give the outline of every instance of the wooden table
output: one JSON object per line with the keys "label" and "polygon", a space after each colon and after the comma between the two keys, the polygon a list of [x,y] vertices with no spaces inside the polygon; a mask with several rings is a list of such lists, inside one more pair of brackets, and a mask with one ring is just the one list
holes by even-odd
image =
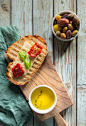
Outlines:
{"label": "wooden table", "polygon": [[[74,103],[72,107],[70,107],[61,113],[69,126],[86,126],[86,42],[86,13],[85,15],[86,9],[86,0],[80,1],[82,0],[0,0],[0,26],[6,26],[12,24],[18,26],[21,37],[22,37],[29,34],[33,34],[33,35],[37,34],[44,38],[46,41],[48,45],[48,51],[55,66],[57,71],[63,82],[73,102]],[[81,23],[81,30],[78,36],[75,40],[70,43],[71,42],[63,42],[59,41],[53,36],[51,28],[52,20],[54,15],[60,11],[64,11],[62,10],[70,10],[76,13],[80,17]],[[40,123],[34,116],[31,122],[27,125],[30,126],[57,126],[57,125],[54,120],[53,117]]]}

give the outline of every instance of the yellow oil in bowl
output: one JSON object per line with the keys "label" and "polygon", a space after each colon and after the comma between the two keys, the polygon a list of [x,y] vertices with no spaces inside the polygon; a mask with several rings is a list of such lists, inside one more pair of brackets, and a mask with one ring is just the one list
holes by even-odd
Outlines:
{"label": "yellow oil in bowl", "polygon": [[55,96],[51,89],[50,89],[46,87],[39,87],[37,88],[32,92],[31,99],[32,104],[37,108],[43,110],[50,108],[53,104],[55,100]]}

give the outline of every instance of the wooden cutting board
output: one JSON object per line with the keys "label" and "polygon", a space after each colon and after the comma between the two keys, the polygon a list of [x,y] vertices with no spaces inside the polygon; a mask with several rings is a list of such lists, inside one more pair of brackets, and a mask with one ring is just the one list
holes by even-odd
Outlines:
{"label": "wooden cutting board", "polygon": [[47,55],[44,62],[37,72],[35,74],[31,80],[26,84],[22,86],[20,86],[21,89],[27,100],[28,98],[30,93],[33,88],[39,85],[47,85],[53,88],[53,89],[56,93],[57,97],[57,102],[56,106],[50,113],[46,114],[38,114],[34,112],[33,112],[39,121],[43,121],[51,117],[54,117],[56,122],[58,125],[59,126],[67,126],[66,122],[65,121],[61,116],[59,113],[73,104],[68,94],[66,89],[65,89],[64,85],[61,80],[52,62],[50,57]]}

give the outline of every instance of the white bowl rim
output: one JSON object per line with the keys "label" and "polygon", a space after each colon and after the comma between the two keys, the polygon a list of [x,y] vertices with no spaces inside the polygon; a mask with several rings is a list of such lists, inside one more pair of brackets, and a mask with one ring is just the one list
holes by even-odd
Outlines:
{"label": "white bowl rim", "polygon": [[[80,31],[81,22],[79,17],[73,12],[72,11],[64,10],[65,11],[61,11],[54,16],[52,22],[52,31],[56,38],[57,38],[62,41],[71,41],[78,36],[78,35]],[[53,27],[53,23],[55,19],[56,16],[62,13],[67,13],[65,12],[70,13],[74,13],[72,14],[76,15],[80,22],[80,24],[78,32],[76,35],[77,36],[75,36],[70,39],[62,39],[56,35],[56,33],[54,31]]]}
{"label": "white bowl rim", "polygon": [[[50,86],[46,85],[41,85],[37,86],[33,89],[32,90],[30,93],[29,97],[28,101],[29,99],[29,104],[32,110],[36,112],[36,113],[43,114],[49,113],[49,112],[53,110],[56,105],[57,101],[57,97],[55,92]],[[44,110],[38,109],[32,104],[31,99],[32,92],[36,89],[40,87],[46,87],[50,89],[54,94],[55,98],[55,100],[53,104],[50,108]]]}

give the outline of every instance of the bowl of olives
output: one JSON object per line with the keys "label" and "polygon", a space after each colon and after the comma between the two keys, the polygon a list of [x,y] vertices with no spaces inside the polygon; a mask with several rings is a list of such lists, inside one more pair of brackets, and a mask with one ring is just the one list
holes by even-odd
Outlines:
{"label": "bowl of olives", "polygon": [[77,36],[80,29],[80,19],[79,18],[74,12],[70,11],[62,11],[58,13],[58,15],[57,13],[53,19],[52,25],[52,29],[53,33],[56,37],[57,38],[62,41],[71,41],[72,40]]}

